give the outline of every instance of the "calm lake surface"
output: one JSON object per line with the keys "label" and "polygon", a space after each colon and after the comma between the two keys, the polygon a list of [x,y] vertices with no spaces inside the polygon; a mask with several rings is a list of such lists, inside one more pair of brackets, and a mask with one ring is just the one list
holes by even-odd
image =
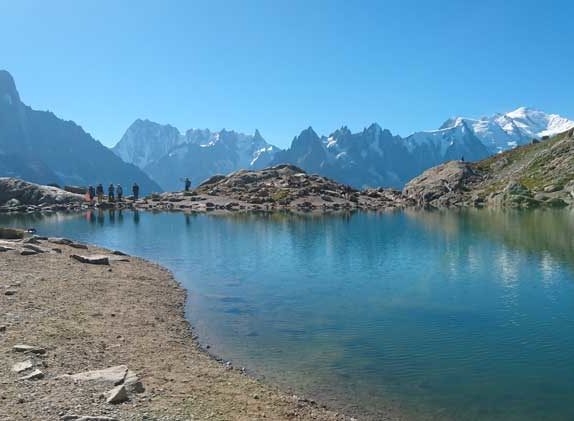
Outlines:
{"label": "calm lake surface", "polygon": [[145,257],[168,267],[189,291],[188,316],[203,344],[209,344],[213,353],[268,380],[338,407],[370,413],[374,418],[391,406],[416,419],[574,420],[574,213],[567,211],[525,212],[499,211],[364,213],[344,216],[246,215],[227,216],[106,212],[83,215],[0,216],[0,225],[35,227],[41,235],[64,236]]}

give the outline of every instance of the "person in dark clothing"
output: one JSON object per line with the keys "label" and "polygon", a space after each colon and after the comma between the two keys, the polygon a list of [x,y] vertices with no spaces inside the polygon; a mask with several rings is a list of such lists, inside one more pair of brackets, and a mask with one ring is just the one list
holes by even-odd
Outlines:
{"label": "person in dark clothing", "polygon": [[185,191],[187,192],[189,191],[191,186],[191,182],[189,178],[187,176],[184,181],[185,187]]}
{"label": "person in dark clothing", "polygon": [[91,203],[92,203],[95,197],[96,193],[94,188],[91,184],[88,188],[88,195],[90,202]]}
{"label": "person in dark clothing", "polygon": [[134,183],[132,187],[133,198],[135,202],[136,201],[137,201],[139,197],[139,185],[136,183]]}
{"label": "person in dark clothing", "polygon": [[98,201],[98,203],[101,203],[103,201],[103,197],[104,191],[102,184],[100,182],[96,188],[96,193]]}
{"label": "person in dark clothing", "polygon": [[120,202],[122,201],[123,193],[123,189],[121,185],[119,183],[116,188],[116,193],[118,202]]}
{"label": "person in dark clothing", "polygon": [[114,188],[113,184],[110,184],[108,188],[108,200],[109,202],[113,202],[115,200],[114,193]]}

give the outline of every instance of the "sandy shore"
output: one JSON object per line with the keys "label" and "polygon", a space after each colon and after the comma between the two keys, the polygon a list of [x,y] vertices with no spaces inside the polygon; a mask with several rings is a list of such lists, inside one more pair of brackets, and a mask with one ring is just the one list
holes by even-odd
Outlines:
{"label": "sandy shore", "polygon": [[[81,249],[44,240],[33,244],[1,240],[1,246],[15,249],[0,252],[0,405],[0,420],[70,420],[85,416],[97,416],[120,420],[290,420],[348,420],[352,418],[330,411],[304,399],[284,393],[212,358],[199,347],[184,316],[185,291],[166,269],[138,258],[113,255],[108,251],[92,247]],[[74,380],[66,375],[124,365],[146,389],[137,393],[128,387],[128,375],[112,385],[108,379]],[[110,260],[108,266],[84,263],[71,258],[72,254],[85,255],[105,255]],[[126,401],[118,404],[107,403],[105,392],[124,387],[129,392]],[[25,247],[40,248],[41,253],[28,255],[20,254]],[[19,343],[37,348],[18,353],[14,348]],[[13,371],[18,362],[34,366],[19,372]],[[21,379],[31,375],[39,379]]]}

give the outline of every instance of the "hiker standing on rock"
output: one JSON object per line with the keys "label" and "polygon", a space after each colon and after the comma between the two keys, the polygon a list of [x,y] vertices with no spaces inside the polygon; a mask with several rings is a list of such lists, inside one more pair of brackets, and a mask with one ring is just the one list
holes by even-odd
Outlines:
{"label": "hiker standing on rock", "polygon": [[187,192],[189,191],[191,186],[191,182],[189,178],[187,176],[184,181],[184,183],[185,191]]}
{"label": "hiker standing on rock", "polygon": [[90,203],[93,203],[95,195],[95,190],[93,186],[91,184],[88,188],[88,197],[90,201]]}
{"label": "hiker standing on rock", "polygon": [[117,199],[119,203],[120,202],[122,201],[123,193],[123,189],[121,185],[119,183],[116,188]]}
{"label": "hiker standing on rock", "polygon": [[98,203],[102,203],[103,199],[104,190],[102,185],[101,183],[96,187],[96,191]]}
{"label": "hiker standing on rock", "polygon": [[139,197],[139,185],[136,183],[134,183],[132,187],[133,198],[135,202],[136,201],[137,201]]}
{"label": "hiker standing on rock", "polygon": [[110,184],[108,188],[108,200],[109,202],[113,202],[115,200],[114,193],[114,188],[113,184]]}

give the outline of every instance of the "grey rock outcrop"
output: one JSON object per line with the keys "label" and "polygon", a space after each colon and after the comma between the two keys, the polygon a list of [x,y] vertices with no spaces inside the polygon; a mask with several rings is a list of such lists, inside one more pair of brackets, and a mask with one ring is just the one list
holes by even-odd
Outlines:
{"label": "grey rock outcrop", "polygon": [[449,161],[449,162],[427,170],[420,175],[409,182],[403,190],[403,194],[408,198],[413,200],[420,206],[446,207],[458,204],[463,204],[465,190],[465,186],[470,183],[480,181],[483,177],[477,170],[473,169],[471,164],[459,161]]}
{"label": "grey rock outcrop", "polygon": [[71,193],[55,187],[40,185],[14,178],[4,177],[0,177],[0,206],[9,206],[11,201],[16,199],[20,205],[42,205],[82,203],[85,198],[81,195]]}

